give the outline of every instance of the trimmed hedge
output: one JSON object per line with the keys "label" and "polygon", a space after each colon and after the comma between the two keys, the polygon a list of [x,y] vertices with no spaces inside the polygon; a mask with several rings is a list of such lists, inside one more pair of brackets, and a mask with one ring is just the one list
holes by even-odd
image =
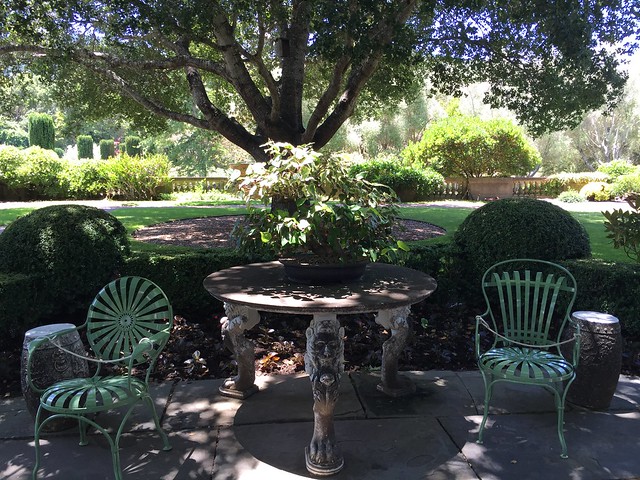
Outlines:
{"label": "trimmed hedge", "polygon": [[578,289],[574,311],[587,310],[609,313],[617,317],[620,321],[623,336],[640,339],[640,265],[630,264],[619,262],[608,262],[592,259],[564,261],[562,263],[576,278]]}
{"label": "trimmed hedge", "polygon": [[197,250],[184,252],[160,254],[138,252],[127,258],[123,270],[123,275],[136,275],[151,279],[161,287],[172,304],[174,312],[187,316],[205,316],[220,309],[221,304],[203,289],[203,281],[211,273],[234,266],[257,262],[275,260],[268,257],[249,257],[241,254],[231,249],[216,249],[214,250]]}
{"label": "trimmed hedge", "polygon": [[45,149],[52,150],[55,145],[55,130],[53,118],[47,114],[33,113],[28,116],[28,125],[29,145],[41,147]]}

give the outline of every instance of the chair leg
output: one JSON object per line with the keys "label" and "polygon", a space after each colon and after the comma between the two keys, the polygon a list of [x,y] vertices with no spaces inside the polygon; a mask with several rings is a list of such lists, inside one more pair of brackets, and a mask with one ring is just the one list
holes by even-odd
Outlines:
{"label": "chair leg", "polygon": [[35,459],[35,464],[32,473],[32,480],[37,480],[37,475],[39,467],[40,461],[40,446],[39,442],[40,428],[41,407],[39,407],[37,411],[35,419],[34,434]]}
{"label": "chair leg", "polygon": [[488,379],[485,373],[481,370],[482,375],[485,387],[485,392],[483,412],[483,418],[480,427],[476,443],[481,444],[483,443],[483,435],[485,426],[487,421],[489,410],[489,404],[492,396],[493,386],[494,385],[492,376]]}
{"label": "chair leg", "polygon": [[160,424],[160,420],[152,400],[150,396],[145,396],[144,400],[148,407],[151,412],[154,423],[159,434],[163,442],[163,451],[171,451],[172,447],[169,442],[168,436],[163,429]]}
{"label": "chair leg", "polygon": [[88,443],[87,436],[88,424],[80,417],[78,418],[79,434],[80,438],[79,445],[82,446],[86,446]]}

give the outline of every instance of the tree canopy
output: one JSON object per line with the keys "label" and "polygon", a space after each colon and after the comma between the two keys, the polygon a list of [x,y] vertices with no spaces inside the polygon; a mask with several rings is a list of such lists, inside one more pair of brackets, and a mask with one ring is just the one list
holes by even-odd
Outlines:
{"label": "tree canopy", "polygon": [[427,78],[436,90],[451,94],[472,81],[489,81],[492,85],[485,98],[493,106],[508,106],[535,134],[576,124],[583,113],[613,100],[624,86],[625,76],[618,68],[621,58],[636,49],[640,8],[635,0],[595,0],[550,2],[498,0],[300,0],[260,1],[236,0],[148,1],[5,0],[0,7],[0,65],[7,80],[30,69],[53,83],[60,98],[73,105],[89,119],[118,112],[146,125],[170,119],[218,132],[259,160],[267,160],[262,145],[271,140],[323,147],[358,106],[369,111],[410,97]]}

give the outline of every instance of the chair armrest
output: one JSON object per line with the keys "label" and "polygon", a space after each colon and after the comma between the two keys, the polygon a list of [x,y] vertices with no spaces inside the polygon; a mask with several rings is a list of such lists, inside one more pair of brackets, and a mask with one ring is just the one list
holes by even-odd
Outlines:
{"label": "chair armrest", "polygon": [[580,322],[576,322],[569,316],[567,320],[574,329],[574,333],[573,338],[574,339],[572,351],[572,363],[575,369],[578,366],[580,357],[581,337],[581,327]]}
{"label": "chair armrest", "polygon": [[481,354],[481,328],[488,331],[492,331],[486,327],[486,321],[484,317],[489,313],[488,309],[486,312],[481,315],[476,315],[475,320],[476,320],[475,325],[475,351],[476,359],[479,359]]}

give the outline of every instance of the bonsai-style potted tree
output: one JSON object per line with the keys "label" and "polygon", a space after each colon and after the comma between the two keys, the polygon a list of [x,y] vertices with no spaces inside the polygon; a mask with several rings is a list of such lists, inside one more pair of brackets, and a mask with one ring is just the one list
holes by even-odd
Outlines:
{"label": "bonsai-style potted tree", "polygon": [[[249,210],[247,221],[237,226],[233,233],[244,252],[270,251],[280,259],[290,280],[308,283],[327,283],[354,279],[362,275],[368,262],[383,260],[391,261],[399,258],[409,249],[405,243],[394,238],[392,230],[398,212],[393,191],[386,186],[369,182],[358,176],[349,175],[347,156],[335,154],[324,156],[307,145],[299,146],[271,142],[265,146],[271,158],[267,164],[255,164],[237,183]],[[255,207],[256,200],[261,203]]]}

